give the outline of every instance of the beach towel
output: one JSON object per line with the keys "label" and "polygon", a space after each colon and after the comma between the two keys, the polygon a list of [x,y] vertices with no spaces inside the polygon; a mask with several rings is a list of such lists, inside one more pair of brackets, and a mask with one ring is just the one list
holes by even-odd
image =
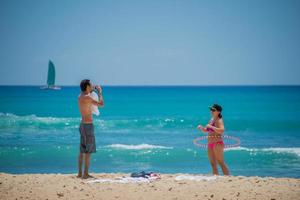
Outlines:
{"label": "beach towel", "polygon": [[141,177],[137,178],[129,177],[119,177],[121,178],[107,179],[97,179],[91,180],[86,182],[89,183],[107,183],[105,182],[112,183],[148,183],[154,180],[156,180],[157,179],[152,177],[148,178],[145,178]]}
{"label": "beach towel", "polygon": [[215,180],[220,176],[209,176],[193,175],[180,175],[178,176],[174,179],[178,181],[182,180],[186,180],[201,181],[205,180],[206,181],[210,181]]}

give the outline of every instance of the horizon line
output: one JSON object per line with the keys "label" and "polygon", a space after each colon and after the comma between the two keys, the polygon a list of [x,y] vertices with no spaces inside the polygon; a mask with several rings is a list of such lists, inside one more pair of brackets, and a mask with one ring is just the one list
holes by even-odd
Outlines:
{"label": "horizon line", "polygon": [[[143,85],[135,84],[137,85],[126,84],[122,85],[116,84],[117,85],[112,84],[112,85],[109,84],[105,85],[105,84],[100,86],[105,87],[283,87],[287,86],[292,87],[299,87],[300,85],[300,84],[260,84],[262,85],[256,84],[258,85],[252,84],[243,84],[239,85],[235,84],[231,85],[230,84],[226,85],[175,85],[171,84],[169,85],[165,84],[159,85]],[[25,85],[17,85],[19,84],[13,85],[7,85],[5,84],[1,85],[0,83],[0,87],[40,87],[44,85],[37,85],[33,84]],[[69,84],[65,84],[67,85],[57,85],[55,86],[64,87],[79,87],[79,83],[78,85]]]}

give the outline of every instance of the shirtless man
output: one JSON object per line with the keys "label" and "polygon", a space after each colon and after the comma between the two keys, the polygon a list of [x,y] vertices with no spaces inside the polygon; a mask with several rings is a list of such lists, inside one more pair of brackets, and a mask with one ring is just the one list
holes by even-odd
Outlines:
{"label": "shirtless man", "polygon": [[[94,87],[89,80],[86,79],[81,81],[80,87],[82,91],[78,98],[79,109],[82,117],[80,127],[79,129],[80,133],[80,153],[78,159],[78,167],[79,169],[77,178],[81,177],[86,179],[91,177],[88,172],[91,154],[96,152],[96,148],[94,132],[94,128],[92,116],[92,111],[91,106],[94,105],[99,107],[103,107],[104,103],[102,95],[102,90],[100,86],[94,86],[98,93],[98,101],[94,100],[90,95]],[[82,167],[83,157],[85,160],[85,165],[84,172],[82,175]]]}

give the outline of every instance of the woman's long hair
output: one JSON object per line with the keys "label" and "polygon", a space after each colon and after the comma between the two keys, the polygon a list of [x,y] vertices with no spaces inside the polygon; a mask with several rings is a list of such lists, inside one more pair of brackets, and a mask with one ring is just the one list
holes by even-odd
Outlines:
{"label": "woman's long hair", "polygon": [[222,114],[220,112],[218,116],[221,120],[222,117]]}

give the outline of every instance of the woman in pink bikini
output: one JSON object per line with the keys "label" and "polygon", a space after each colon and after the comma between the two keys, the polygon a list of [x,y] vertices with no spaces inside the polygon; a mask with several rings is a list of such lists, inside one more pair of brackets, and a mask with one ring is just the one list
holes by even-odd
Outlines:
{"label": "woman in pink bikini", "polygon": [[224,131],[225,130],[221,112],[222,112],[222,107],[217,104],[213,104],[215,105],[209,107],[211,112],[212,118],[206,126],[204,127],[201,125],[198,126],[198,129],[205,133],[208,133],[208,155],[213,171],[213,175],[218,175],[218,170],[217,165],[218,163],[221,167],[224,175],[229,175],[229,171],[224,161],[224,143],[222,137],[222,135]]}

